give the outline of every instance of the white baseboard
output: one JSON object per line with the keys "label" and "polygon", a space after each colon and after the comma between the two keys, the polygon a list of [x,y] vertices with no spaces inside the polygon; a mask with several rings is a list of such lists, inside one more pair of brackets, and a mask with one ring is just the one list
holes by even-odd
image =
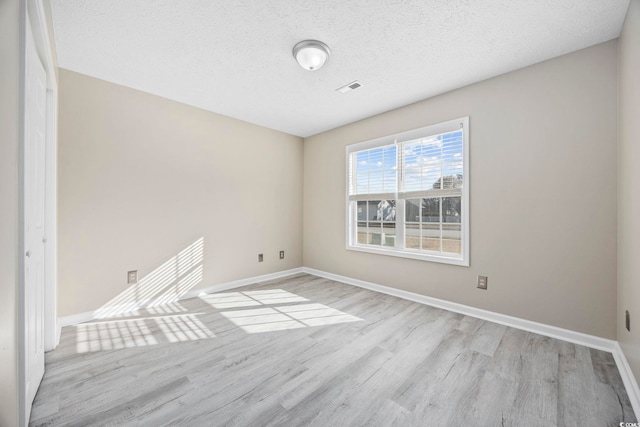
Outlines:
{"label": "white baseboard", "polygon": [[640,417],[640,390],[621,347],[617,341],[607,339],[557,327],[493,312],[448,301],[422,295],[381,285],[306,267],[302,267],[303,272],[309,274],[352,285],[401,298],[423,304],[474,317],[515,328],[584,346],[612,353],[634,411],[636,415]]}
{"label": "white baseboard", "polygon": [[[199,296],[204,294],[224,291],[252,284],[286,277],[303,272],[303,267],[292,269],[238,280],[214,285],[203,288],[192,290],[179,297],[178,301]],[[99,317],[100,309],[57,318],[58,336],[56,346],[58,342],[59,344],[61,329],[66,326],[75,325],[93,320]],[[146,308],[142,305],[141,309]]]}
{"label": "white baseboard", "polygon": [[205,288],[192,290],[186,293],[181,299],[186,299],[196,297],[203,294],[219,292],[252,284],[259,282],[263,282],[290,276],[296,274],[303,273],[303,267],[293,269],[252,277],[210,286]]}
{"label": "white baseboard", "polygon": [[640,415],[640,389],[621,347],[619,343],[615,341],[613,355],[628,396],[637,418]]}
{"label": "white baseboard", "polygon": [[303,272],[367,289],[450,311],[485,320],[534,333],[609,352],[613,352],[615,341],[582,333],[498,313],[448,301],[364,281],[309,268],[303,266]]}
{"label": "white baseboard", "polygon": [[61,330],[63,327],[83,323],[94,319],[96,311],[91,311],[89,312],[84,312],[66,316],[58,317],[57,322],[57,327]]}

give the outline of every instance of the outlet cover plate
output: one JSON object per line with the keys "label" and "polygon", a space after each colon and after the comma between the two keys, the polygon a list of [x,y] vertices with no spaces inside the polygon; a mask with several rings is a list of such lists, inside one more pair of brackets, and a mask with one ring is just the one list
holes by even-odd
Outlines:
{"label": "outlet cover plate", "polygon": [[128,271],[127,276],[127,283],[130,284],[134,284],[138,282],[138,271],[136,270],[132,271]]}
{"label": "outlet cover plate", "polygon": [[627,331],[630,331],[630,315],[628,310],[626,310],[625,313],[625,324]]}
{"label": "outlet cover plate", "polygon": [[484,276],[478,275],[477,284],[477,288],[485,290],[487,290],[488,286],[488,276]]}

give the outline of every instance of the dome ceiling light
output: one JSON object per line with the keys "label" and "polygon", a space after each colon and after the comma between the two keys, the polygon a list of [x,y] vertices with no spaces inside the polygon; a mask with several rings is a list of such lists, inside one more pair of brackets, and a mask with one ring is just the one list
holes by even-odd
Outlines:
{"label": "dome ceiling light", "polygon": [[328,46],[322,42],[315,40],[305,40],[296,44],[293,49],[293,55],[301,67],[309,71],[315,71],[321,68],[327,60],[330,54],[330,50]]}

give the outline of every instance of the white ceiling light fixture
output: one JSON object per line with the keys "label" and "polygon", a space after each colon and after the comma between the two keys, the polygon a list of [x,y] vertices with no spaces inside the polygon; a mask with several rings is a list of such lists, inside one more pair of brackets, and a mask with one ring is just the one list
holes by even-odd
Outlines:
{"label": "white ceiling light fixture", "polygon": [[296,44],[293,49],[293,55],[301,67],[309,71],[315,71],[321,68],[326,62],[330,54],[330,50],[328,46],[322,42],[315,40],[305,40]]}

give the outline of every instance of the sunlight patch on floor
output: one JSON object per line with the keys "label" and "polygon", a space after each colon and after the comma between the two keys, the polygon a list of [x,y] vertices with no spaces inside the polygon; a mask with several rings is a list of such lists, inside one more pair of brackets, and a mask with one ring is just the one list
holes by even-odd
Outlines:
{"label": "sunlight patch on floor", "polygon": [[263,304],[246,296],[240,292],[228,292],[230,293],[209,294],[201,295],[200,298],[215,308],[222,309],[255,306],[259,306]]}
{"label": "sunlight patch on floor", "polygon": [[202,313],[186,314],[150,317],[135,319],[116,320],[86,323],[75,326],[76,330],[76,353],[83,353],[155,345],[161,342],[167,342],[171,343],[213,338],[215,334],[196,317]]}
{"label": "sunlight patch on floor", "polygon": [[257,333],[300,328],[312,326],[320,326],[350,322],[361,321],[362,319],[322,304],[313,303],[315,304],[303,304],[288,306],[275,307],[230,311],[220,313],[247,333]]}
{"label": "sunlight patch on floor", "polygon": [[76,326],[77,334],[76,349],[78,353],[92,352],[106,350],[115,350],[125,348],[153,345],[157,344],[157,340],[150,330],[146,323],[147,319],[133,319],[131,320],[113,321],[82,324]]}
{"label": "sunlight patch on floor", "polygon": [[146,311],[150,314],[167,314],[182,313],[188,311],[183,305],[178,302],[169,303],[159,306],[146,308]]}
{"label": "sunlight patch on floor", "polygon": [[305,302],[309,300],[281,289],[274,289],[271,290],[235,292],[231,292],[201,295],[200,298],[215,308],[219,309],[247,307],[264,305],[279,304],[295,302]]}
{"label": "sunlight patch on floor", "polygon": [[212,331],[207,328],[195,315],[187,314],[189,315],[182,315],[159,317],[155,319],[155,320],[167,339],[171,342],[191,341],[210,338],[214,338],[215,336]]}

